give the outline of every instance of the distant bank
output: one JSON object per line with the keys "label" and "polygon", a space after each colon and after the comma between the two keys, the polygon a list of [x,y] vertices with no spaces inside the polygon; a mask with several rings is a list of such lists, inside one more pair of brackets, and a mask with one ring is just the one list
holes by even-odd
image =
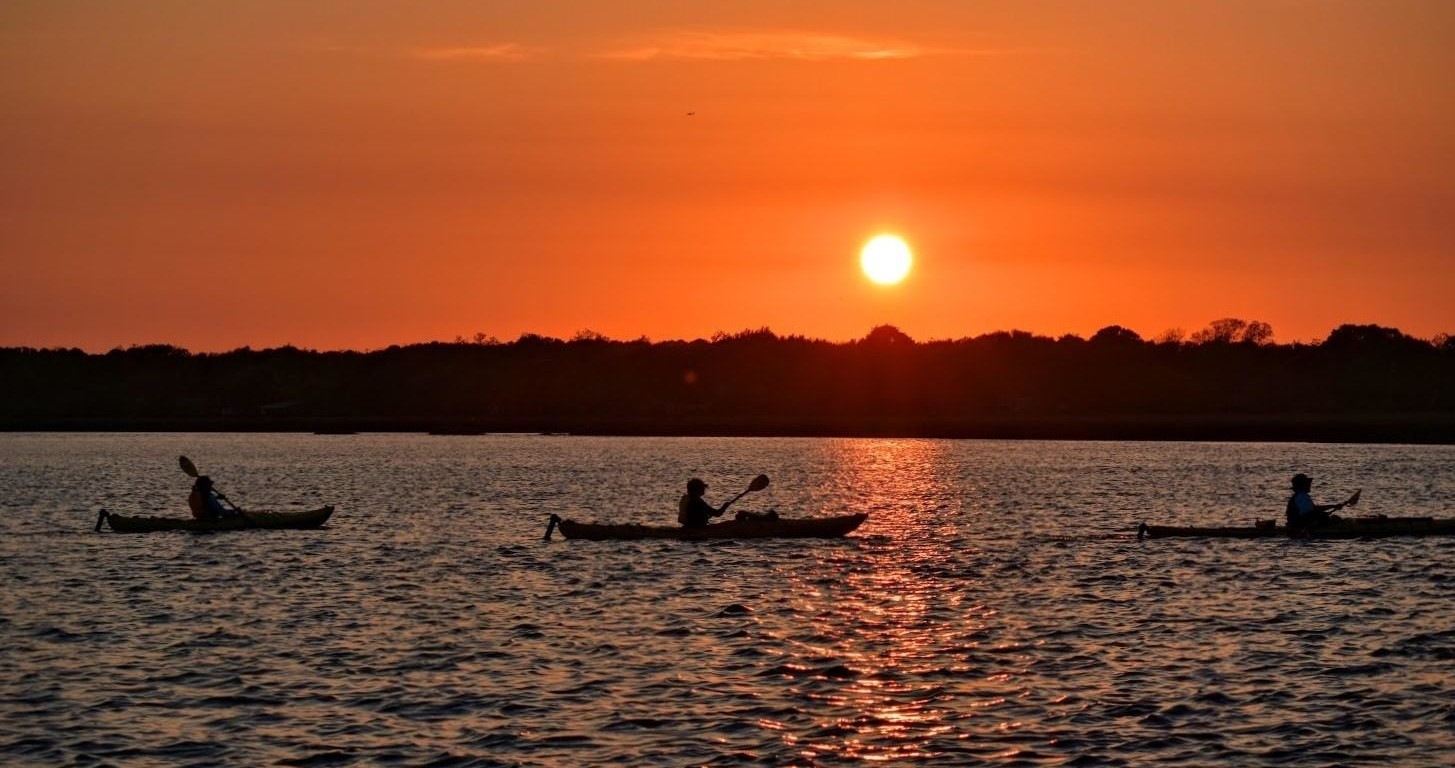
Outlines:
{"label": "distant bank", "polygon": [[776,335],[766,329],[693,341],[614,341],[586,334],[570,341],[527,335],[513,342],[488,341],[422,344],[368,352],[315,352],[291,347],[200,355],[162,344],[93,354],[75,350],[0,349],[0,430],[317,432],[333,434],[374,431],[467,434],[506,432],[636,435],[852,436],[1135,440],[1224,440],[1455,443],[1455,341],[1447,335],[1424,341],[1378,325],[1341,326],[1320,344],[1274,344],[1263,325],[1225,319],[1189,340],[1171,338],[1152,342],[1114,325],[1087,339],[1001,332],[958,340],[917,342],[890,326],[878,327],[862,340],[840,343]]}
{"label": "distant bank", "polygon": [[1107,417],[1072,419],[1029,418],[927,423],[866,422],[857,424],[767,423],[738,421],[677,423],[625,422],[602,420],[504,420],[461,424],[429,421],[367,418],[323,419],[278,419],[194,418],[9,420],[0,424],[0,432],[187,432],[306,433],[341,436],[362,433],[421,433],[442,436],[466,436],[503,433],[566,436],[665,436],[844,437],[982,439],[1206,441],[1455,444],[1455,414],[1382,414],[1336,417],[1309,415],[1227,417],[1223,416]]}

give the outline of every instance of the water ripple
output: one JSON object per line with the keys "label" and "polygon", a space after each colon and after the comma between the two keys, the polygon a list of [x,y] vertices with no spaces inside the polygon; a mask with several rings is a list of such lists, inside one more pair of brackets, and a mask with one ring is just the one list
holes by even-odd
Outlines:
{"label": "water ripple", "polygon": [[[1141,518],[1187,523],[1272,514],[1291,466],[1365,479],[1367,503],[1389,510],[1455,494],[1451,449],[1417,447],[953,442],[878,440],[629,440],[492,436],[444,441],[416,436],[42,435],[0,437],[0,487],[25,485],[34,501],[0,520],[0,742],[4,764],[138,765],[441,766],[982,764],[1021,766],[1452,764],[1455,756],[1455,611],[1448,598],[1455,541],[1307,542],[1137,542],[1126,533]],[[774,486],[742,502],[793,510],[871,513],[863,531],[843,541],[720,543],[539,541],[548,512],[644,522],[667,514],[683,477],[743,478],[769,470]],[[172,510],[186,485],[165,474],[179,453],[205,457],[234,494],[340,505],[324,531],[126,536],[89,533],[95,510],[70,509],[67,489],[96,486],[109,506]]]}

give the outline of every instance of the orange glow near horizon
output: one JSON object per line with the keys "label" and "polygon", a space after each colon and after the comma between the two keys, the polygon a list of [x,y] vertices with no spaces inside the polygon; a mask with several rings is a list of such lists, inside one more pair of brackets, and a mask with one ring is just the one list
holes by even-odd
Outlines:
{"label": "orange glow near horizon", "polygon": [[[503,8],[468,0],[392,3],[258,1],[232,7],[161,1],[142,14],[128,4],[18,0],[0,6],[0,164],[0,346],[78,346],[88,350],[164,342],[200,351],[276,346],[368,349],[484,333],[507,341],[527,332],[566,338],[586,329],[617,339],[691,339],[756,328],[845,342],[887,323],[922,341],[1017,329],[1054,336],[1120,325],[1149,337],[1230,316],[1271,323],[1278,341],[1317,340],[1342,323],[1380,323],[1426,338],[1455,330],[1455,147],[1454,4],[1440,0],[1232,3],[1111,0],[1091,19],[1074,0],[1019,4],[748,2],[708,8],[600,0]],[[882,222],[909,236],[926,261],[892,291],[868,282],[845,261]]]}

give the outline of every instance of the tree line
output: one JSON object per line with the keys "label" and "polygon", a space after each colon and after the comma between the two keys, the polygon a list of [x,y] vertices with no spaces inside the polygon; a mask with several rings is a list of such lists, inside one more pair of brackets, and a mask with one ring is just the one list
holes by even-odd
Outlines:
{"label": "tree line", "polygon": [[777,334],[766,328],[690,341],[612,340],[587,330],[568,341],[529,333],[507,343],[485,336],[367,351],[312,351],[290,347],[197,354],[169,345],[135,346],[94,355],[77,349],[0,348],[0,429],[63,429],[530,431],[614,434],[894,435],[900,436],[1455,441],[1455,342],[1447,333],[1425,341],[1379,325],[1342,325],[1319,343],[1274,344],[1268,324],[1228,318],[1186,337],[1175,333],[1150,341],[1121,326],[1105,327],[1089,338],[1004,331],[951,340],[916,341],[892,325],[876,327],[861,339],[841,343]]}

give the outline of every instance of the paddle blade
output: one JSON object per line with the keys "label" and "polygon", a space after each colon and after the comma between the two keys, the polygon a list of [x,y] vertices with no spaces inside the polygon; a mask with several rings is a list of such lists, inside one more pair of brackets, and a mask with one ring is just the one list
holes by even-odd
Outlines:
{"label": "paddle blade", "polygon": [[199,476],[199,473],[194,463],[189,458],[184,455],[179,457],[179,464],[183,471],[188,475],[195,478]]}
{"label": "paddle blade", "polygon": [[760,491],[766,488],[769,484],[769,479],[767,475],[760,474],[752,480],[748,488],[749,491],[754,492]]}
{"label": "paddle blade", "polygon": [[1362,489],[1357,489],[1345,503],[1346,506],[1354,506],[1358,503]]}

